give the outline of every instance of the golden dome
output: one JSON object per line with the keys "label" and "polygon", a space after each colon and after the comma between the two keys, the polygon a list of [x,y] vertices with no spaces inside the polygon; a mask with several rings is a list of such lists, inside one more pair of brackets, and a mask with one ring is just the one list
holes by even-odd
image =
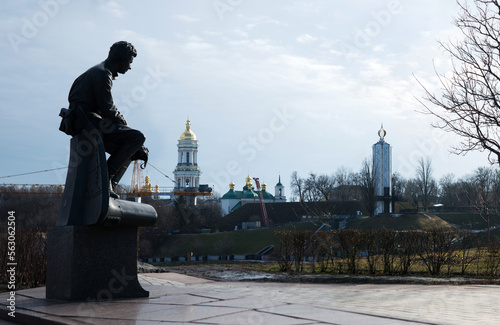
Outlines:
{"label": "golden dome", "polygon": [[150,184],[150,180],[149,176],[146,176],[145,179],[145,183],[142,188],[141,191],[141,192],[145,192],[150,193],[153,191],[152,186],[151,182]]}
{"label": "golden dome", "polygon": [[186,128],[185,131],[181,134],[180,139],[181,140],[196,140],[196,136],[194,133],[190,128],[190,121],[188,117],[186,124]]}
{"label": "golden dome", "polygon": [[230,190],[234,190],[235,184],[236,183],[232,182],[229,184]]}
{"label": "golden dome", "polygon": [[246,180],[246,185],[248,189],[248,190],[252,190],[253,187],[252,182],[252,178],[248,175],[245,180]]}
{"label": "golden dome", "polygon": [[266,191],[267,185],[265,182],[264,183],[263,182],[261,186],[262,190],[262,191]]}

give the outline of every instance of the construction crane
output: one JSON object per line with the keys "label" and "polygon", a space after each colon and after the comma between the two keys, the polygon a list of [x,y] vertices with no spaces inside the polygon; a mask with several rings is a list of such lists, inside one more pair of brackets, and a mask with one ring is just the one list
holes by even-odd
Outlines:
{"label": "construction crane", "polygon": [[138,160],[137,160],[133,162],[135,163],[134,164],[131,183],[129,194],[131,196],[140,196],[142,189],[142,172]]}
{"label": "construction crane", "polygon": [[267,212],[263,198],[262,192],[260,186],[259,178],[257,178],[253,177],[254,181],[255,181],[258,192],[261,209],[261,213],[262,212],[264,226],[266,226],[270,225],[270,220],[268,219]]}

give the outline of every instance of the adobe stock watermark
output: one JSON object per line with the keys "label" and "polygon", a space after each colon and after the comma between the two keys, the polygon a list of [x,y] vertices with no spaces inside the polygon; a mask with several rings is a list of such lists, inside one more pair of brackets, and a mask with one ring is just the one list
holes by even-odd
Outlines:
{"label": "adobe stock watermark", "polygon": [[385,8],[371,11],[370,15],[372,19],[367,22],[362,28],[356,28],[350,38],[350,42],[341,42],[338,46],[340,51],[344,57],[350,60],[350,58],[361,50],[367,48],[371,43],[373,39],[381,34],[383,30],[391,24],[394,16],[400,14],[403,10],[401,0],[390,0],[387,4]]}
{"label": "adobe stock watermark", "polygon": [[[290,112],[289,108],[285,107],[280,110],[276,109],[272,110],[274,114],[269,121],[268,126],[260,129],[256,134],[247,137],[247,139],[238,144],[236,148],[239,155],[243,157],[247,163],[251,163],[257,156],[259,152],[265,150],[268,144],[269,144],[274,140],[276,135],[284,130],[289,125],[291,120],[295,118],[295,115]],[[242,172],[242,168],[240,164],[237,160],[231,160],[226,163],[225,170],[222,170],[216,173],[211,171],[210,176],[218,187],[223,188],[227,187],[233,176],[235,176]]]}
{"label": "adobe stock watermark", "polygon": [[244,2],[243,0],[215,0],[212,4],[214,9],[218,16],[221,21],[224,20],[224,17],[227,12],[232,12]]}
{"label": "adobe stock watermark", "polygon": [[7,306],[9,316],[15,318],[16,306],[16,269],[17,265],[16,252],[16,245],[15,241],[16,237],[16,222],[15,211],[8,211],[7,224],[7,261],[6,265],[8,282],[7,283],[7,288],[9,292],[7,300],[8,305]]}
{"label": "adobe stock watermark", "polygon": [[45,0],[45,1],[38,1],[39,9],[30,16],[26,17],[26,16],[21,19],[21,24],[17,32],[8,32],[7,37],[11,46],[15,53],[18,53],[21,46],[28,43],[32,39],[36,37],[42,29],[46,27],[51,19],[58,15],[62,7],[70,2],[70,0]]}
{"label": "adobe stock watermark", "polygon": [[410,152],[409,156],[398,156],[398,165],[401,173],[408,174],[415,173],[417,166],[419,166],[419,162],[422,157],[432,157],[439,149],[444,143],[449,134],[439,129],[433,129],[431,135],[428,137],[417,139],[415,141],[416,148]]}
{"label": "adobe stock watermark", "polygon": [[157,64],[154,68],[150,66],[146,66],[146,72],[143,76],[139,83],[134,86],[127,94],[123,95],[117,100],[115,100],[117,108],[122,114],[126,114],[130,109],[138,106],[138,104],[146,100],[150,92],[156,90],[160,85],[163,81],[163,78],[167,77],[169,73],[165,71]]}

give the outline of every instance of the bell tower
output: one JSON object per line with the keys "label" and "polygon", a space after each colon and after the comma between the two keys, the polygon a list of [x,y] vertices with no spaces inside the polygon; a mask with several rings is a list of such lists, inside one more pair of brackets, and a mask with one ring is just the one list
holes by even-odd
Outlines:
{"label": "bell tower", "polygon": [[191,129],[190,119],[188,118],[186,122],[186,128],[181,135],[177,145],[178,149],[178,163],[173,173],[176,181],[176,185],[173,192],[196,192],[199,186],[199,180],[201,172],[198,166],[197,158],[198,148],[198,141],[195,134]]}
{"label": "bell tower", "polygon": [[286,201],[285,190],[283,185],[281,182],[281,177],[279,174],[279,180],[277,184],[275,186],[275,200],[278,201]]}

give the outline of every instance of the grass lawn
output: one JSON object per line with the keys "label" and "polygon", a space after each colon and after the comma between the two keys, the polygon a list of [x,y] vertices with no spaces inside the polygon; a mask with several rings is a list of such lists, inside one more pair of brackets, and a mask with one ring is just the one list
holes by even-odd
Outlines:
{"label": "grass lawn", "polygon": [[278,230],[287,230],[291,229],[302,230],[315,230],[319,228],[320,224],[311,222],[276,227],[263,228],[257,229],[205,234],[186,234],[165,236],[160,245],[160,249],[153,255],[156,257],[164,257],[185,256],[191,251],[196,255],[211,255],[240,254],[244,255],[249,254],[254,254],[269,245],[274,245],[278,242],[273,233]]}

